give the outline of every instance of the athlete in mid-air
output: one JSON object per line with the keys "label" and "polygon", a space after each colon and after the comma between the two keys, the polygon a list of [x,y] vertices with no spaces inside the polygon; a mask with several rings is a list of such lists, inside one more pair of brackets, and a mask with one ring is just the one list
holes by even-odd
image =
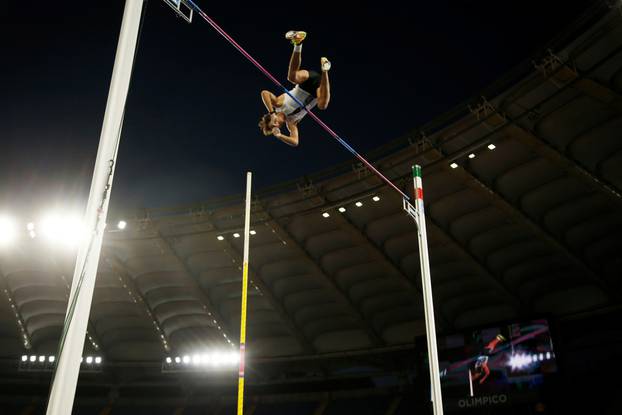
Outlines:
{"label": "athlete in mid-air", "polygon": [[493,339],[487,343],[482,352],[475,360],[473,366],[471,370],[472,381],[479,380],[479,384],[483,384],[490,374],[490,370],[488,364],[489,357],[493,352],[499,343],[503,342],[506,340],[504,336],[499,334]]}
{"label": "athlete in mid-air", "polygon": [[[288,92],[305,105],[306,109],[310,110],[316,106],[321,110],[327,109],[330,99],[330,85],[328,75],[331,65],[328,59],[324,57],[321,58],[321,72],[301,69],[301,54],[302,44],[306,37],[306,32],[300,31],[289,31],[284,35],[293,45],[293,51],[290,61],[287,79],[296,86]],[[298,124],[308,111],[300,107],[297,101],[285,93],[278,96],[264,89],[260,94],[268,113],[261,117],[259,124],[260,129],[265,136],[272,135],[290,146],[297,146],[299,142]],[[289,135],[283,134],[280,128],[284,125],[288,128]]]}

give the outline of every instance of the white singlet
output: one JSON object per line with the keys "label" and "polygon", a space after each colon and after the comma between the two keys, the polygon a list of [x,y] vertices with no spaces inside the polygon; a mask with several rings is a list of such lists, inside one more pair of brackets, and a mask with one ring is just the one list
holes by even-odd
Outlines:
{"label": "white singlet", "polygon": [[[281,107],[275,108],[275,111],[285,113],[287,122],[298,123],[307,113],[307,111],[303,110],[297,102],[287,94],[285,94],[283,104]],[[301,88],[297,84],[293,89],[289,91],[290,93],[304,104],[306,109],[311,109],[315,107],[317,103],[317,98]]]}

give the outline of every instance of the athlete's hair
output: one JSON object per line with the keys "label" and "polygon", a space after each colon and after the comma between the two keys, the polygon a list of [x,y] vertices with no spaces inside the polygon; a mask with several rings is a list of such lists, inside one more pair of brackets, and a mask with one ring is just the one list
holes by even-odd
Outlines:
{"label": "athlete's hair", "polygon": [[271,119],[271,115],[269,113],[264,115],[260,118],[258,125],[263,135],[267,136],[271,134],[271,128],[269,127]]}

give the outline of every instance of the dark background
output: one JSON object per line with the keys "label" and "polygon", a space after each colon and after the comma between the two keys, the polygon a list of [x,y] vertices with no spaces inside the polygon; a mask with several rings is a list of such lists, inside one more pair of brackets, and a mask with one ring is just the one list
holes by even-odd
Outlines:
{"label": "dark background", "polygon": [[[197,2],[204,10],[283,83],[292,46],[282,36],[287,29],[302,29],[310,33],[303,49],[303,66],[318,68],[320,55],[331,58],[332,101],[327,111],[319,112],[320,117],[362,154],[426,122],[472,96],[520,62],[540,51],[545,43],[570,25],[595,1],[454,1],[410,2],[389,0],[385,1],[243,2]],[[257,122],[264,109],[258,96],[261,89],[279,90],[199,17],[189,26],[161,1],[151,0],[147,9],[128,102],[112,197],[112,210],[196,202],[243,191],[246,169],[254,172],[256,189],[286,181],[350,159],[351,155],[307,117],[301,124],[301,144],[296,150],[258,132]],[[51,207],[76,208],[84,207],[92,172],[107,95],[124,2],[117,1],[5,2],[1,5],[0,166],[0,209],[31,216]]]}

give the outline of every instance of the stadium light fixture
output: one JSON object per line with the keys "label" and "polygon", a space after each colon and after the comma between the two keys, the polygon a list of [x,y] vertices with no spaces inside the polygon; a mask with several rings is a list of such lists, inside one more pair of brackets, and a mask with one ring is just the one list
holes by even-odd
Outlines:
{"label": "stadium light fixture", "polygon": [[256,231],[254,230],[250,230],[250,235],[256,235]]}
{"label": "stadium light fixture", "polygon": [[378,202],[380,200],[379,196],[373,196],[372,200],[375,202]]}
{"label": "stadium light fixture", "polygon": [[358,200],[355,204],[356,207],[362,207],[363,205],[363,203],[359,201]]}
{"label": "stadium light fixture", "polygon": [[48,357],[48,361],[51,363],[53,363],[55,360],[55,356],[52,355]]}
{"label": "stadium light fixture", "polygon": [[31,362],[35,362],[36,361],[36,357],[35,355],[31,355],[29,358],[30,363]]}
{"label": "stadium light fixture", "polygon": [[326,218],[330,217],[330,214],[327,212],[323,212],[322,215],[325,219]]}
{"label": "stadium light fixture", "polygon": [[512,370],[519,370],[524,368],[528,366],[533,362],[532,357],[533,356],[520,353],[518,354],[514,354],[510,357],[509,362],[510,367],[511,366]]}
{"label": "stadium light fixture", "polygon": [[62,216],[55,214],[50,214],[43,219],[41,223],[41,232],[49,241],[62,244],[68,247],[73,247],[86,236],[86,231],[80,220],[77,216]]}
{"label": "stadium light fixture", "polygon": [[217,238],[217,240],[221,241],[225,239],[224,238],[222,235],[218,235]]}
{"label": "stadium light fixture", "polygon": [[450,165],[450,166],[452,169],[456,169],[458,166],[458,164],[454,162],[453,161]]}
{"label": "stadium light fixture", "polygon": [[117,228],[120,230],[124,230],[127,226],[127,222],[123,220],[120,220],[117,225]]}
{"label": "stadium light fixture", "polygon": [[475,154],[474,153],[470,153],[468,156],[469,159],[471,159],[475,158]]}
{"label": "stadium light fixture", "polygon": [[187,355],[182,357],[177,356],[173,358],[169,357],[165,359],[166,364],[163,369],[166,370],[179,370],[185,366],[189,366],[188,368],[182,370],[195,370],[195,368],[203,368],[207,367],[218,368],[223,368],[234,367],[239,363],[240,357],[239,352],[233,351],[216,350],[207,353],[199,354],[198,353],[191,356]]}
{"label": "stadium light fixture", "polygon": [[497,147],[492,143],[491,143],[487,146],[489,150],[493,150]]}
{"label": "stadium light fixture", "polygon": [[240,234],[236,232],[237,233],[233,233],[233,237],[235,238],[239,238],[240,236]]}
{"label": "stadium light fixture", "polygon": [[7,245],[13,241],[17,235],[15,222],[10,216],[0,215],[0,246]]}
{"label": "stadium light fixture", "polygon": [[38,359],[38,361],[41,363],[45,362],[46,358],[46,357],[42,355],[43,356],[39,356]]}
{"label": "stadium light fixture", "polygon": [[23,355],[22,354],[21,359],[22,362],[26,362],[28,360],[28,356],[27,355]]}
{"label": "stadium light fixture", "polygon": [[95,364],[99,364],[97,365],[101,364],[102,360],[103,359],[99,356],[96,356],[94,360]]}
{"label": "stadium light fixture", "polygon": [[339,207],[338,210],[341,214],[342,213],[346,212],[346,208],[344,207]]}
{"label": "stadium light fixture", "polygon": [[93,357],[91,356],[87,356],[86,359],[86,363],[88,364],[92,364],[93,362]]}

